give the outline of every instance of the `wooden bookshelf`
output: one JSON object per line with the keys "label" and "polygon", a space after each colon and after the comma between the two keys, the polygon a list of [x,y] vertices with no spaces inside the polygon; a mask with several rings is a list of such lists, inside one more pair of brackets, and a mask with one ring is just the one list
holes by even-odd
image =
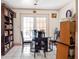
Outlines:
{"label": "wooden bookshelf", "polygon": [[14,39],[13,26],[13,20],[15,16],[15,12],[10,9],[6,4],[2,3],[1,6],[1,55],[5,55],[14,45]]}

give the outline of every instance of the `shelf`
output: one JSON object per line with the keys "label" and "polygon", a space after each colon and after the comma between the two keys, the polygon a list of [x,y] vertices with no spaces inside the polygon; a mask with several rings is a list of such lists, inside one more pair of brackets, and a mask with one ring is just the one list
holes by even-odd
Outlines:
{"label": "shelf", "polygon": [[4,23],[9,25],[9,22],[4,22]]}
{"label": "shelf", "polygon": [[4,37],[8,37],[10,36],[6,36]]}
{"label": "shelf", "polygon": [[4,23],[8,25],[11,24],[13,25],[13,23],[5,22]]}
{"label": "shelf", "polygon": [[5,29],[5,31],[9,31],[11,29]]}
{"label": "shelf", "polygon": [[10,43],[10,41],[6,39],[5,44],[6,45]]}
{"label": "shelf", "polygon": [[10,34],[10,36],[13,36],[13,34]]}
{"label": "shelf", "polygon": [[5,29],[5,31],[14,30],[12,29]]}
{"label": "shelf", "polygon": [[70,49],[74,49],[75,47],[75,45],[70,45],[69,47]]}
{"label": "shelf", "polygon": [[15,40],[10,40],[10,41],[5,43],[5,45],[11,44],[9,43],[14,41]]}
{"label": "shelf", "polygon": [[10,40],[13,41],[15,40]]}
{"label": "shelf", "polygon": [[71,47],[76,45],[74,44],[69,46],[71,46]]}
{"label": "shelf", "polygon": [[6,37],[13,36],[13,34],[9,34],[8,36],[4,36]]}
{"label": "shelf", "polygon": [[3,16],[7,19],[11,19],[7,16]]}
{"label": "shelf", "polygon": [[8,30],[13,31],[13,27],[10,29]]}
{"label": "shelf", "polygon": [[[72,57],[74,58],[76,56],[73,55]],[[69,54],[68,57],[71,57]]]}
{"label": "shelf", "polygon": [[6,55],[7,53],[14,45],[10,46],[12,47],[8,47],[10,48],[6,50],[5,53]]}
{"label": "shelf", "polygon": [[4,15],[5,18],[13,20],[12,19],[13,17],[6,16]]}
{"label": "shelf", "polygon": [[13,23],[8,23],[11,24],[13,25]]}

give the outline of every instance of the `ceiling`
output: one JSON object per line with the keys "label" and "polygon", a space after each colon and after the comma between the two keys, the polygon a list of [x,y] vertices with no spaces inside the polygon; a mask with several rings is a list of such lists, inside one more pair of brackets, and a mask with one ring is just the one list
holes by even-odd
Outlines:
{"label": "ceiling", "polygon": [[37,2],[38,5],[35,6],[35,4],[34,6],[35,0],[3,0],[1,1],[9,5],[10,7],[15,8],[21,8],[25,9],[23,8],[31,9],[35,8],[40,9],[59,9],[63,7],[65,5],[66,5],[72,1],[73,0],[38,0],[38,4]]}

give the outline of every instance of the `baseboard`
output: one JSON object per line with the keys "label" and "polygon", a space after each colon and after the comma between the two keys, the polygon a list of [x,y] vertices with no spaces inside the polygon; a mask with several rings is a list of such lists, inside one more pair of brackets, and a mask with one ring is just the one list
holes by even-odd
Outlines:
{"label": "baseboard", "polygon": [[22,45],[20,43],[16,43],[13,45]]}

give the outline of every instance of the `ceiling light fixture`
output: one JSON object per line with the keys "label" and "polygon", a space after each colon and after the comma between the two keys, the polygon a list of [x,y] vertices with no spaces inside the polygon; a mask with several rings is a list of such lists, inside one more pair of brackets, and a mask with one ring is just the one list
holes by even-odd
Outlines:
{"label": "ceiling light fixture", "polygon": [[33,10],[33,13],[36,13],[36,9],[38,4],[38,0],[35,0],[34,6],[35,8],[35,10]]}
{"label": "ceiling light fixture", "polygon": [[35,1],[34,5],[38,5],[37,2],[38,4],[38,0],[35,0]]}

